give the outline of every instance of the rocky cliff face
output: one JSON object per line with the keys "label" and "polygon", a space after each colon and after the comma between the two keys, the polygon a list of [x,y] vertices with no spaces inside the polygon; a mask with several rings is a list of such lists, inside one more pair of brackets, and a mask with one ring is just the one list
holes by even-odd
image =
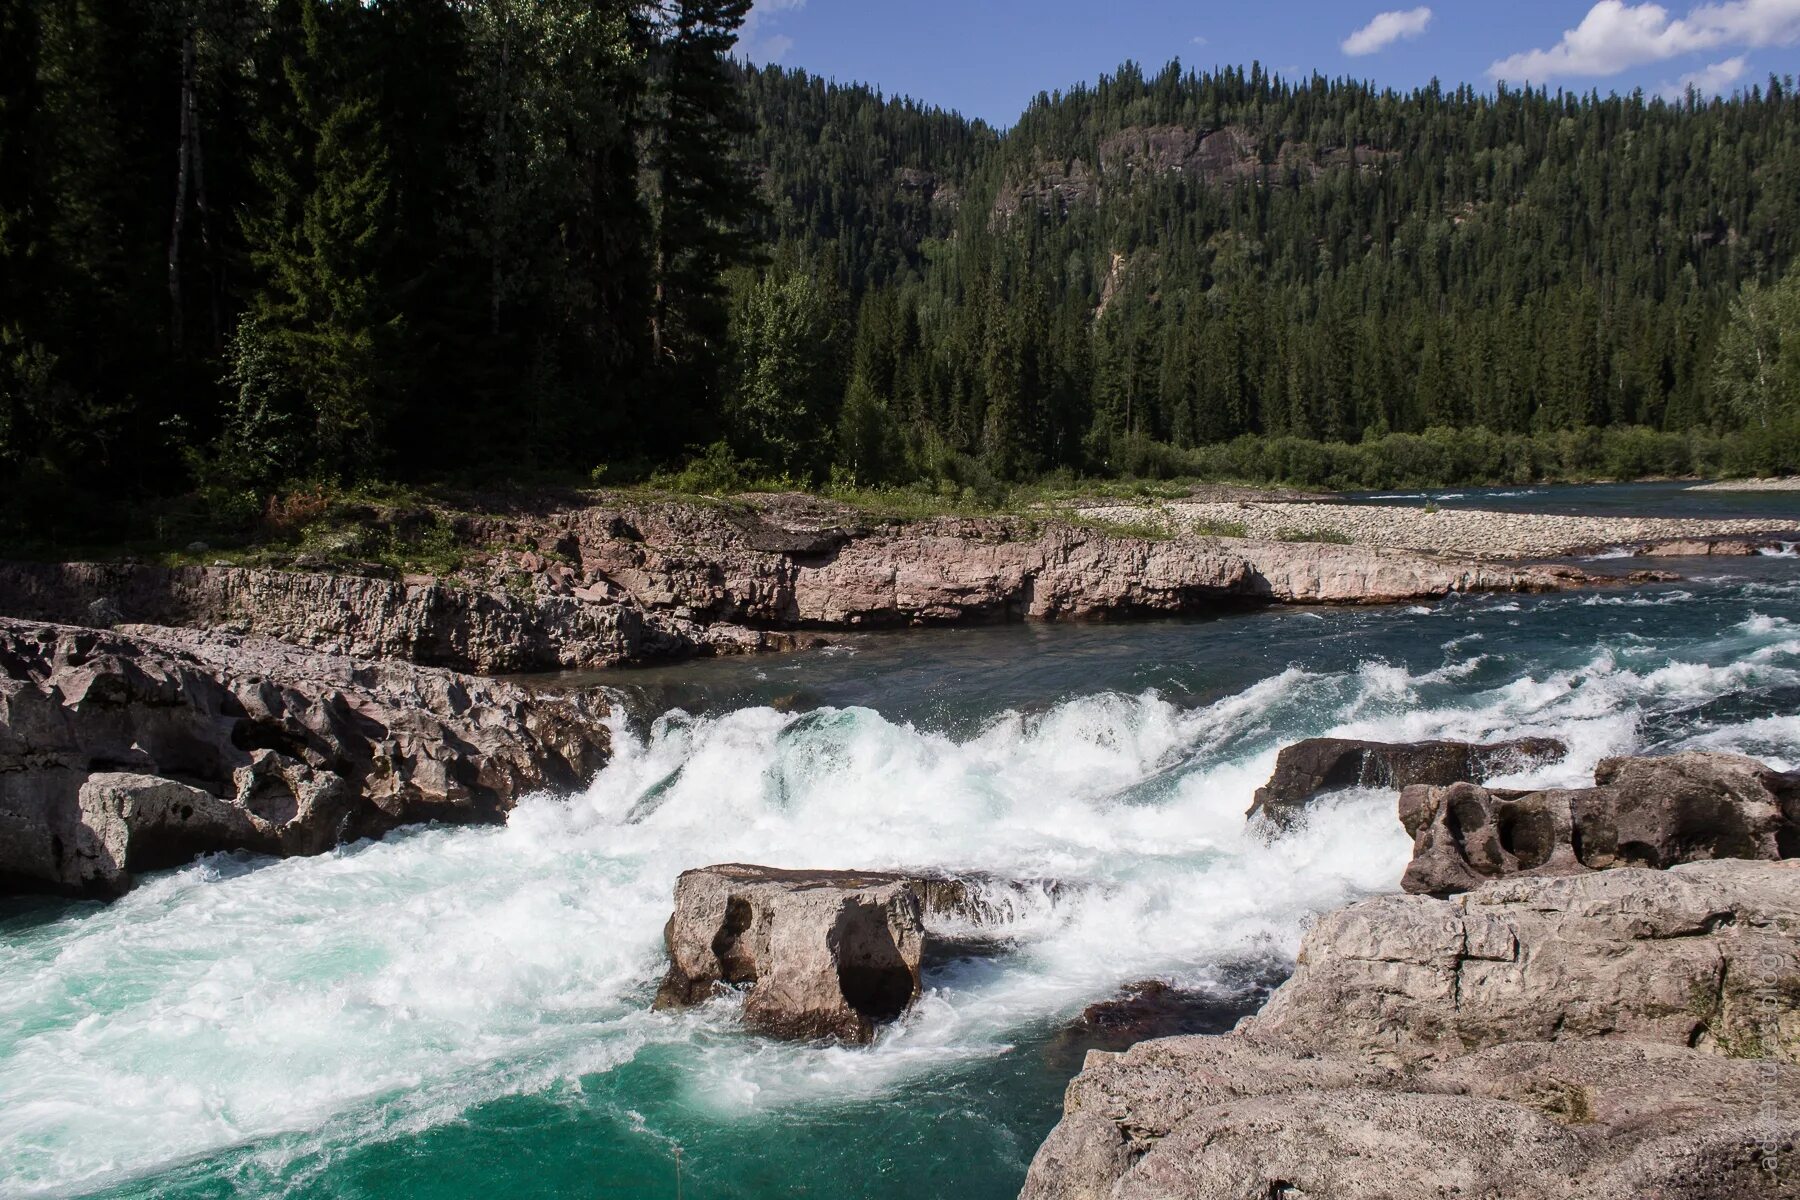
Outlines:
{"label": "rocky cliff face", "polygon": [[489,673],[614,666],[709,653],[785,648],[796,631],[1171,614],[1266,603],[1360,604],[1397,602],[1474,591],[1541,591],[1593,581],[1575,569],[1483,563],[1378,548],[1187,537],[1151,540],[1019,519],[870,522],[839,506],[791,497],[762,500],[757,507],[678,502],[562,507],[461,520],[459,538],[482,551],[460,578],[398,580],[316,572],[82,564],[0,564],[0,614],[81,624],[133,622],[220,628],[341,653]]}
{"label": "rocky cliff face", "polygon": [[1800,863],[1700,863],[1664,872],[1630,868],[1570,878],[1503,880],[1452,900],[1397,896],[1373,900],[1326,917],[1306,935],[1296,975],[1232,1035],[1147,1041],[1122,1055],[1094,1053],[1068,1091],[1063,1120],[1036,1155],[1023,1195],[1030,1200],[1193,1200],[1325,1196],[1340,1200],[1425,1200],[1450,1195],[1530,1200],[1642,1196],[1696,1200],[1799,1196],[1800,1066]]}
{"label": "rocky cliff face", "polygon": [[114,896],[129,888],[133,872],[178,865],[206,852],[239,849],[286,856],[306,855],[416,822],[496,822],[526,793],[579,787],[606,761],[605,704],[580,695],[545,697],[512,685],[399,664],[381,664],[222,633],[139,627],[102,631],[0,619],[0,889]]}

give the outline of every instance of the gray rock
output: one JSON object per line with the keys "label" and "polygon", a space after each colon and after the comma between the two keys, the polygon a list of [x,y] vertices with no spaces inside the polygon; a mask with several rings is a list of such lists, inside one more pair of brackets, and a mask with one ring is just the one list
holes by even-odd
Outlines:
{"label": "gray rock", "polygon": [[1610,1196],[1690,1200],[1800,1196],[1800,953],[1800,865],[1721,860],[1658,872],[1632,868],[1571,878],[1506,880],[1451,900],[1399,896],[1367,901],[1321,920],[1307,933],[1296,975],[1231,1035],[1146,1041],[1121,1055],[1093,1053],[1067,1093],[1063,1119],[1036,1155],[1022,1195],[1030,1200],[1312,1197],[1431,1200],[1450,1195],[1508,1200],[1580,1200]]}
{"label": "gray rock", "polygon": [[1525,793],[1492,791],[1469,784],[1407,788],[1400,800],[1400,819],[1415,840],[1414,855],[1402,881],[1407,892],[1441,895],[1467,890],[1491,879],[1522,874],[1564,875],[1631,865],[1664,868],[1683,863],[1725,858],[1778,860],[1800,851],[1800,777],[1777,772],[1754,760],[1732,755],[1689,753],[1660,758],[1609,759],[1599,765],[1596,788]]}
{"label": "gray rock", "polygon": [[665,933],[671,965],[655,1000],[659,1009],[688,1007],[706,1001],[722,988],[746,988],[742,1017],[748,1028],[773,1036],[797,1040],[832,1039],[849,1043],[871,1042],[879,1027],[900,1017],[918,999],[924,937],[925,889],[919,880],[899,875],[819,871],[784,871],[737,864],[684,872],[676,886],[675,909]]}
{"label": "gray rock", "polygon": [[1486,745],[1446,741],[1393,744],[1356,740],[1324,738],[1306,740],[1283,748],[1269,782],[1256,793],[1248,818],[1263,817],[1279,827],[1290,826],[1318,793],[1354,787],[1402,789],[1423,784],[1449,785],[1464,781],[1477,781],[1563,758],[1568,750],[1562,742],[1547,738],[1532,738]]}
{"label": "gray rock", "polygon": [[[707,654],[789,648],[796,631],[1094,618],[1203,611],[1261,603],[1382,603],[1476,591],[1544,591],[1596,582],[1574,567],[1482,563],[1382,548],[1185,537],[1162,539],[1117,536],[1052,520],[960,519],[873,522],[855,510],[810,498],[769,496],[735,505],[687,502],[504,504],[497,513],[457,518],[454,532],[472,560],[452,579],[391,579],[308,570],[0,562],[0,613],[38,620],[84,622],[94,600],[109,596],[129,621],[233,629],[330,651],[489,673],[605,667]],[[355,530],[338,555],[362,554]]]}
{"label": "gray rock", "polygon": [[1657,871],[1628,868],[1569,877],[1504,879],[1446,901],[1420,896],[1387,896],[1363,902],[1321,917],[1304,940],[1295,974],[1255,1020],[1256,1032],[1294,1045],[1348,1052],[1400,1067],[1433,1062],[1508,1041],[1619,1038],[1800,1058],[1800,863],[1720,861]]}
{"label": "gray rock", "polygon": [[545,696],[508,684],[404,665],[377,664],[234,635],[132,626],[109,632],[0,619],[0,888],[110,896],[128,889],[133,872],[171,866],[211,850],[238,849],[303,856],[415,822],[497,822],[523,796],[538,789],[575,789],[604,763],[608,748],[604,703],[582,695]]}

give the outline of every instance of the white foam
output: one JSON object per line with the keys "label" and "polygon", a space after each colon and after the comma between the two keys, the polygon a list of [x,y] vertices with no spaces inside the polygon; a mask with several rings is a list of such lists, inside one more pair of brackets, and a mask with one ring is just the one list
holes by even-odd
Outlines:
{"label": "white foam", "polygon": [[[1349,794],[1321,806],[1306,829],[1270,844],[1247,833],[1242,816],[1284,742],[1323,734],[1380,739],[1562,737],[1571,756],[1502,782],[1552,787],[1585,783],[1599,758],[1643,748],[1645,723],[1732,696],[1800,686],[1800,643],[1787,619],[1755,613],[1683,658],[1627,645],[1488,682],[1506,638],[1454,637],[1431,670],[1371,661],[1343,673],[1290,668],[1200,708],[1185,709],[1157,693],[1088,695],[1036,713],[1005,713],[961,739],[850,707],[797,715],[763,708],[705,717],[671,712],[638,734],[616,727],[614,763],[578,798],[533,798],[500,830],[424,830],[314,859],[275,863],[217,859],[155,878],[117,904],[0,941],[0,1195],[85,1191],[226,1147],[253,1144],[272,1161],[432,1127],[498,1095],[563,1090],[657,1045],[680,1045],[692,1105],[729,1112],[844,1101],[965,1059],[998,1054],[1015,1038],[1130,980],[1155,976],[1205,983],[1235,958],[1291,954],[1307,915],[1395,884],[1409,851],[1389,794]],[[1082,883],[1057,904],[1025,904],[1013,923],[1021,952],[939,975],[919,1009],[869,1051],[771,1045],[737,1035],[728,1004],[674,1017],[646,1011],[662,962],[660,932],[679,871],[724,860],[781,866],[977,870]],[[1694,732],[1682,745],[1753,752],[1780,765],[1800,762],[1800,718],[1778,716]],[[1463,608],[1481,618],[1512,605]]]}

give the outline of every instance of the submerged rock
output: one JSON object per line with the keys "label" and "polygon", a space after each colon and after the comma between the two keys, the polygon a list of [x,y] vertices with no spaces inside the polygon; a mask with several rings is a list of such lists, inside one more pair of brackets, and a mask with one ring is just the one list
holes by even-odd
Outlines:
{"label": "submerged rock", "polygon": [[1400,789],[1425,784],[1448,785],[1466,781],[1478,781],[1565,757],[1567,746],[1551,738],[1530,738],[1488,745],[1451,741],[1432,741],[1404,744],[1330,738],[1309,739],[1283,748],[1269,782],[1256,793],[1248,817],[1262,816],[1279,827],[1291,825],[1311,799],[1323,792],[1355,787]]}
{"label": "submerged rock", "polygon": [[282,856],[311,854],[415,822],[496,822],[523,796],[538,789],[579,787],[604,763],[609,747],[604,704],[580,695],[542,696],[513,685],[402,665],[372,663],[229,634],[127,626],[111,632],[0,619],[0,889],[114,896],[130,888],[134,872],[178,865],[206,852],[239,849]]}
{"label": "submerged rock", "polygon": [[1240,1019],[1256,1012],[1276,985],[1287,975],[1264,968],[1247,971],[1238,986],[1215,989],[1182,988],[1161,980],[1146,980],[1129,984],[1112,998],[1089,1005],[1064,1034],[1064,1040],[1079,1040],[1095,1050],[1123,1050],[1142,1041],[1192,1034],[1217,1034],[1229,1031]]}
{"label": "submerged rock", "polygon": [[1400,800],[1401,821],[1415,840],[1414,855],[1402,881],[1408,892],[1442,895],[1468,890],[1492,879],[1517,875],[1567,875],[1622,866],[1670,867],[1683,863],[1726,858],[1776,860],[1800,854],[1800,776],[1777,772],[1752,759],[1724,754],[1687,753],[1659,758],[1617,758],[1600,763],[1594,788],[1522,793],[1490,790],[1470,784],[1407,788]]}
{"label": "submerged rock", "polygon": [[1791,1167],[1800,1115],[1800,864],[1727,861],[1687,865],[1668,872],[1630,869],[1563,879],[1510,879],[1451,900],[1399,896],[1360,903],[1319,921],[1306,935],[1297,971],[1260,1013],[1225,1037],[1182,1037],[1142,1043],[1122,1055],[1094,1053],[1068,1091],[1063,1119],[1035,1157],[1022,1195],[1030,1200],[1302,1197],[1431,1200],[1450,1195],[1512,1200],[1582,1200],[1597,1196],[1654,1196],[1677,1200],[1796,1195]]}
{"label": "submerged rock", "polygon": [[742,1016],[747,1027],[772,1036],[796,1040],[829,1039],[858,1044],[872,1041],[878,1028],[900,1017],[920,995],[926,900],[921,880],[900,875],[830,871],[788,871],[741,865],[727,865],[685,872],[677,883],[674,912],[664,933],[671,965],[655,1000],[658,1009],[687,1007],[707,1001],[722,987],[746,989]]}

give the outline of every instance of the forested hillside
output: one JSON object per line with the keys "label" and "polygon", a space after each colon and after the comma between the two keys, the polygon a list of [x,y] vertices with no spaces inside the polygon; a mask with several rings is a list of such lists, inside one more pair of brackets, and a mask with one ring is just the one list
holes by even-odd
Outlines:
{"label": "forested hillside", "polygon": [[1195,473],[1345,484],[1599,473],[1793,470],[1800,465],[1800,102],[1784,80],[1723,100],[1375,90],[1355,82],[1125,68],[1093,85],[1041,96],[1009,131],[783,68],[744,69],[729,58],[749,0],[0,0],[0,447],[8,531],[113,526],[178,495],[213,515],[253,521],[268,498],[302,482],[554,477],[629,481],[697,459],[690,482],[760,478],[986,488],[1043,474]]}
{"label": "forested hillside", "polygon": [[[794,269],[835,248],[859,307],[838,463],[889,472],[898,446],[917,460],[947,451],[977,457],[1002,475],[1182,462],[1144,443],[1197,448],[1249,435],[1348,442],[1444,427],[1543,437],[1613,426],[1672,431],[1761,429],[1800,400],[1800,349],[1787,339],[1785,375],[1733,388],[1727,330],[1792,321],[1792,286],[1765,296],[1794,259],[1800,226],[1800,110],[1790,86],[1776,81],[1735,100],[1671,105],[1656,99],[1427,90],[1405,96],[1323,79],[1293,87],[1256,70],[1197,77],[1172,66],[1152,78],[1129,66],[1095,86],[1037,100],[1013,130],[960,171],[962,143],[942,137],[912,158],[893,152],[886,160],[909,205],[848,214],[840,198],[874,172],[775,173],[782,239],[802,248]],[[893,128],[923,139],[923,117],[848,91],[837,95],[835,129]],[[815,80],[766,71],[750,89],[764,128],[787,128],[796,98],[818,95]],[[857,288],[876,274],[860,262],[871,242],[896,254],[891,282]],[[1793,455],[1792,431],[1765,452]],[[1667,438],[1637,443],[1668,454]],[[830,237],[854,215],[854,232]]]}

